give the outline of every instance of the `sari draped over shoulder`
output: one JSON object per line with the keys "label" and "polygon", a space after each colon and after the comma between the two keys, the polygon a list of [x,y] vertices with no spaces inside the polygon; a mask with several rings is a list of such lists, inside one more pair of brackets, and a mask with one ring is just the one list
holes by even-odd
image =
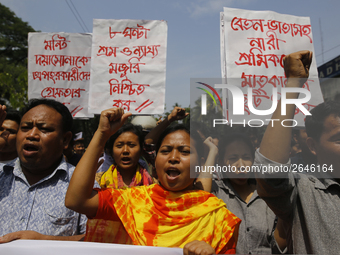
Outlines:
{"label": "sari draped over shoulder", "polygon": [[117,169],[114,165],[111,165],[109,169],[101,176],[100,183],[101,188],[114,188],[114,189],[139,186],[144,185],[149,185],[153,183],[152,177],[150,175],[147,170],[140,165],[137,166],[136,172],[133,178],[131,183],[127,186],[123,181],[123,179],[121,175]]}
{"label": "sari draped over shoulder", "polygon": [[[93,226],[88,224],[85,240],[90,241],[99,241],[104,240],[110,242],[139,245],[167,247],[179,247],[183,248],[186,243],[196,240],[204,241],[211,245],[217,253],[235,253],[237,239],[238,229],[241,220],[231,213],[226,207],[225,203],[210,193],[199,190],[195,190],[180,192],[175,192],[167,191],[157,184],[126,189],[104,189],[98,191],[99,197],[99,207],[97,213],[96,218],[106,220],[112,220],[112,215],[118,215],[119,219],[127,234],[122,234],[122,228],[114,225],[100,226]],[[115,235],[110,233],[115,231]]]}
{"label": "sari draped over shoulder", "polygon": [[[88,219],[87,224],[87,228],[86,232],[85,241],[102,242],[107,243],[133,244],[131,239],[125,229],[121,221],[115,221],[100,219]],[[123,181],[123,179],[115,165],[111,165],[109,169],[101,175],[100,184],[101,188],[125,189],[129,187],[148,185],[153,184],[153,180],[146,169],[139,165],[136,170],[136,173],[128,187]]]}

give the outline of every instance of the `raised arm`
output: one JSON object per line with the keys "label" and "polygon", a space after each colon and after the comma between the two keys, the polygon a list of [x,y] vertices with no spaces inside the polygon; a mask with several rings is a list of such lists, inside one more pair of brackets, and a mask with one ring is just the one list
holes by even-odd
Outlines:
{"label": "raised arm", "polygon": [[198,177],[196,181],[196,186],[197,186],[205,191],[210,192],[211,192],[213,174],[209,171],[208,170],[210,166],[215,166],[217,155],[218,157],[218,148],[216,143],[212,137],[205,138],[204,145],[208,147],[208,155],[204,165],[205,166],[207,171],[205,172],[201,172]]}
{"label": "raised arm", "polygon": [[188,117],[189,113],[186,113],[184,108],[179,107],[175,107],[172,111],[171,114],[168,115],[166,119],[161,122],[153,129],[146,135],[145,139],[145,143],[148,144],[156,144],[162,132],[174,121],[184,119],[187,115]]}
{"label": "raised arm", "polygon": [[124,110],[120,108],[113,108],[103,111],[101,114],[98,128],[95,133],[86,151],[77,165],[70,182],[70,184],[65,197],[65,206],[75,211],[86,215],[89,217],[93,217],[96,215],[98,207],[98,193],[92,189],[96,173],[98,160],[104,148],[106,142],[124,123],[131,113],[124,113]]}
{"label": "raised arm", "polygon": [[[273,125],[269,124],[267,127],[260,146],[260,153],[267,158],[279,163],[288,163],[289,157],[292,128],[282,126],[280,123],[285,119],[294,119],[295,105],[289,103],[286,108],[286,115],[281,115],[281,100],[280,100],[277,108],[273,114],[272,119],[277,120]],[[308,51],[300,51],[286,56],[284,60],[284,68],[287,79],[286,88],[301,88],[306,81],[309,75],[309,70],[312,59],[312,52]],[[300,93],[287,93],[287,99],[297,99]],[[286,125],[290,125],[288,122]]]}

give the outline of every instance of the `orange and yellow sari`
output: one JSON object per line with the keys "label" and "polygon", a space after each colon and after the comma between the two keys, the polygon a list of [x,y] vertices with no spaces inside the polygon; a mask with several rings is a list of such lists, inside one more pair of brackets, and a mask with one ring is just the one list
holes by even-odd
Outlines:
{"label": "orange and yellow sari", "polygon": [[[235,253],[237,239],[238,229],[241,220],[239,219],[228,210],[224,202],[208,192],[196,190],[181,192],[172,192],[165,190],[158,184],[154,184],[149,186],[143,186],[126,189],[110,189],[98,190],[99,200],[99,206],[95,219],[102,219],[91,224],[91,221],[88,222],[85,241],[105,242],[127,244],[168,247],[183,247],[187,243],[195,240],[204,241],[211,245],[215,249],[216,253]],[[121,221],[117,220],[118,216]]]}
{"label": "orange and yellow sari", "polygon": [[152,177],[149,175],[148,171],[139,165],[137,166],[135,175],[134,176],[131,183],[130,183],[128,187],[123,181],[123,179],[119,172],[115,166],[116,165],[111,165],[109,169],[101,176],[100,183],[101,188],[112,188],[117,189],[131,187],[154,184],[153,183]]}

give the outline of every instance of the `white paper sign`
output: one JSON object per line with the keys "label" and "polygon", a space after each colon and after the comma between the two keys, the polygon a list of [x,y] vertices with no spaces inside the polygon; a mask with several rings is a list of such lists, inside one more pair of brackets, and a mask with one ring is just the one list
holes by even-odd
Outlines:
{"label": "white paper sign", "polygon": [[94,255],[98,254],[103,255],[124,255],[128,254],[149,255],[182,255],[184,251],[180,248],[170,248],[154,247],[130,245],[109,244],[103,243],[86,242],[64,241],[29,240],[18,240],[8,243],[0,244],[0,254],[7,255],[20,255],[24,254],[27,255],[74,255],[78,254],[85,255]]}
{"label": "white paper sign", "polygon": [[103,110],[114,107],[121,107],[134,114],[160,114],[164,112],[165,94],[165,80],[166,60],[167,38],[167,22],[155,20],[150,21],[142,20],[107,20],[95,19],[93,23],[93,34],[92,57],[89,107],[91,112],[99,114]]}
{"label": "white paper sign", "polygon": [[88,114],[88,103],[91,61],[91,50],[92,38],[91,34],[50,33],[29,33],[28,38],[28,98],[50,98],[65,104],[71,112],[72,116],[76,118],[93,117],[93,114]]}
{"label": "white paper sign", "polygon": [[[222,76],[232,83],[235,77],[241,82],[237,85],[242,88],[243,93],[245,96],[245,115],[233,115],[232,111],[228,111],[229,118],[239,121],[243,120],[260,119],[270,119],[271,114],[262,116],[256,115],[251,112],[248,106],[248,99],[247,94],[248,88],[252,87],[252,104],[255,109],[262,110],[270,109],[273,103],[273,87],[278,88],[279,100],[281,88],[285,86],[286,81],[283,66],[283,58],[287,54],[302,50],[307,50],[314,51],[312,31],[309,18],[285,15],[270,11],[252,11],[230,8],[224,8],[224,12],[221,16],[221,26],[225,30],[220,32],[224,34],[224,45],[221,45],[222,51],[222,68],[226,65],[226,70],[222,70]],[[323,98],[318,79],[316,60],[314,53],[309,78],[304,87],[310,91],[312,98],[303,106],[309,111],[318,104],[323,102]],[[304,122],[305,115],[297,108],[295,118],[301,127]],[[228,108],[231,108],[231,100],[228,101]],[[228,99],[231,97],[231,93],[228,92]],[[306,96],[301,94],[300,97]]]}

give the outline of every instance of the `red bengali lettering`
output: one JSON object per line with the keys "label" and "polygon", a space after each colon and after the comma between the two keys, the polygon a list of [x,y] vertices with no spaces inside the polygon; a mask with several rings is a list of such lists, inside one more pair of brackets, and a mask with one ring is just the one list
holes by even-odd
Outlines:
{"label": "red bengali lettering", "polygon": [[69,64],[71,66],[75,66],[79,68],[86,65],[92,57],[79,56],[75,56],[55,55],[35,55],[36,60],[36,64],[42,66],[48,66],[50,65],[63,67],[65,64]]}
{"label": "red bengali lettering", "polygon": [[147,100],[143,102],[140,106],[135,109],[137,111],[140,113],[141,112],[146,108],[152,104],[153,104],[153,101],[150,102],[150,99],[147,99]]}
{"label": "red bengali lettering", "polygon": [[70,111],[70,113],[71,113],[73,117],[75,117],[77,113],[84,109],[81,105],[78,105],[77,107]]}
{"label": "red bengali lettering", "polygon": [[97,56],[112,56],[112,54],[115,58],[116,56],[116,52],[119,47],[103,46],[99,46],[99,50],[98,51]]}
{"label": "red bengali lettering", "polygon": [[264,39],[262,38],[248,38],[246,39],[250,40],[250,46],[257,48],[261,50],[265,50],[265,48]]}
{"label": "red bengali lettering", "polygon": [[61,36],[57,34],[54,34],[51,39],[52,40],[44,40],[45,45],[44,49],[47,50],[55,51],[56,49],[59,50],[65,49],[67,46],[67,42],[71,42],[69,41],[67,41],[66,38]]}
{"label": "red bengali lettering", "polygon": [[79,88],[73,89],[67,88],[63,88],[47,87],[42,90],[41,95],[44,98],[58,98],[65,97],[77,98],[81,97],[81,92],[86,90],[84,89]]}
{"label": "red bengali lettering", "polygon": [[[316,108],[316,105],[314,105],[306,103],[301,104],[310,112],[315,106]],[[301,112],[303,114],[304,114],[300,109],[299,107],[296,107],[295,111],[295,115],[296,115]]]}
{"label": "red bengali lettering", "polygon": [[[279,87],[286,87],[287,80],[285,76],[283,75],[281,76],[275,75],[272,76],[264,75],[246,74],[242,71],[241,80],[242,78],[241,87],[261,88],[261,89],[266,86]],[[310,79],[308,79],[303,86],[303,88],[305,88],[310,91],[309,84],[310,82],[314,82],[314,80]]]}
{"label": "red bengali lettering", "polygon": [[305,36],[310,39],[309,40],[311,44],[312,43],[311,32],[311,25],[302,25],[294,23],[290,23],[282,22],[275,20],[268,20],[267,24],[264,26],[268,26],[268,30],[276,31],[280,34],[286,34],[290,33],[293,37],[298,36],[302,37]]}
{"label": "red bengali lettering", "polygon": [[138,95],[142,94],[145,90],[145,88],[151,86],[148,84],[134,84],[130,81],[132,80],[126,79],[122,80],[121,82],[116,79],[111,79],[110,81],[109,79],[110,89],[110,95],[117,94],[123,94],[125,90],[126,91],[128,92],[128,95],[134,95],[135,93]]}
{"label": "red bengali lettering", "polygon": [[270,50],[277,50],[281,49],[279,47],[279,42],[287,43],[286,42],[285,40],[278,39],[276,33],[272,31],[269,31],[265,34],[269,37],[267,38],[266,39],[266,44],[269,45],[268,48]]}
{"label": "red bengali lettering", "polygon": [[151,54],[152,58],[155,58],[158,54],[158,47],[160,47],[160,45],[148,45],[144,46],[133,46],[133,48],[126,47],[121,51],[120,52],[125,55],[127,56],[131,56],[133,54],[139,60],[140,60],[144,57],[145,57],[149,54]]}
{"label": "red bengali lettering", "polygon": [[41,81],[41,72],[32,72],[33,78],[35,81],[37,79]]}
{"label": "red bengali lettering", "polygon": [[257,107],[261,104],[263,99],[270,99],[270,97],[268,96],[266,91],[261,88],[257,89],[253,89],[252,91],[252,94],[253,100],[255,107]]}
{"label": "red bengali lettering", "polygon": [[123,47],[125,48],[121,51],[120,52],[125,55],[128,56],[129,56],[133,53],[132,52],[129,47]]}
{"label": "red bengali lettering", "polygon": [[264,27],[267,27],[267,31],[271,31],[276,32],[280,34],[286,34],[290,33],[294,37],[298,36],[305,37],[309,38],[310,43],[312,43],[311,32],[311,25],[304,25],[293,23],[289,23],[283,22],[276,20],[269,20],[265,22],[263,19],[250,19],[238,17],[234,17],[231,22],[231,29],[235,31],[253,30],[256,31],[261,30],[259,31],[264,32]]}
{"label": "red bengali lettering", "polygon": [[241,86],[244,87],[248,87],[255,88],[257,87],[262,88],[268,85],[275,87],[285,87],[285,84],[286,80],[285,76],[279,76],[275,75],[271,76],[265,75],[258,75],[246,74],[243,72],[241,76],[242,81]]}
{"label": "red bengali lettering", "polygon": [[109,33],[110,39],[113,39],[116,35],[122,33],[120,32],[113,32],[110,26],[109,28]]}
{"label": "red bengali lettering", "polygon": [[132,28],[128,27],[127,26],[123,32],[124,37],[130,37],[128,38],[132,39],[132,37],[136,37],[138,39],[142,38],[144,36],[146,40],[147,38],[147,31],[150,31],[150,29],[145,28],[142,26],[138,24],[137,23],[137,28]]}
{"label": "red bengali lettering", "polygon": [[260,29],[261,32],[265,31],[264,30],[263,26],[264,28],[263,22],[265,21],[262,19],[247,19],[236,17],[234,17],[231,22],[231,27],[234,31],[238,31],[239,29],[243,31],[244,30],[248,30],[252,28],[252,29],[256,31]]}
{"label": "red bengali lettering", "polygon": [[58,71],[56,72],[52,71],[32,72],[33,78],[34,80],[38,79],[39,81],[44,80],[48,80],[46,81],[52,80],[54,84],[58,81],[62,80],[63,81],[77,81],[90,80],[90,72],[79,72],[78,67],[73,67],[70,72]]}
{"label": "red bengali lettering", "polygon": [[126,77],[127,72],[132,73],[140,73],[140,65],[145,65],[145,63],[132,63],[131,61],[135,58],[138,60],[139,60],[138,58],[134,57],[127,62],[129,63],[110,63],[109,65],[110,67],[109,72],[110,74],[114,73],[117,74],[119,73],[121,78],[124,77]]}
{"label": "red bengali lettering", "polygon": [[[279,64],[283,69],[283,59],[285,55],[284,54],[280,55],[274,54],[263,54],[261,49],[256,48],[252,48],[249,53],[242,52],[238,53],[240,54],[238,61],[235,61],[235,64],[238,65],[260,66],[264,65],[266,69],[270,66],[268,66],[268,61],[272,62],[275,67]],[[254,52],[256,51],[260,52],[258,53]]]}
{"label": "red bengali lettering", "polygon": [[119,100],[113,100],[114,104],[113,103],[113,107],[118,107],[122,108],[127,111],[130,111],[130,105],[131,103],[135,103],[137,101],[131,100],[123,100],[117,99]]}

